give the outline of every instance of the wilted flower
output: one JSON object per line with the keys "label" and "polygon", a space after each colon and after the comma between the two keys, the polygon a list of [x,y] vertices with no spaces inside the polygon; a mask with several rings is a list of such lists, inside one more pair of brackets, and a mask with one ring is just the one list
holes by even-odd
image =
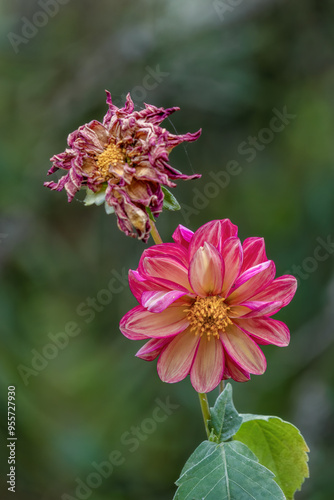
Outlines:
{"label": "wilted flower", "polygon": [[247,238],[242,245],[237,235],[237,227],[226,219],[209,222],[194,232],[180,225],[173,234],[174,243],[165,243],[147,249],[143,252],[137,271],[129,271],[129,282],[132,292],[140,304],[126,314],[121,320],[120,327],[123,334],[131,339],[151,339],[138,351],[137,356],[146,360],[152,360],[158,357],[158,374],[163,381],[171,383],[180,381],[190,374],[191,382],[196,391],[203,393],[213,390],[222,379],[231,378],[237,381],[247,381],[251,374],[262,374],[266,368],[266,360],[258,344],[288,345],[290,336],[287,325],[270,317],[291,301],[296,291],[297,282],[293,276],[285,275],[275,279],[275,264],[266,258],[264,239],[256,237]]}
{"label": "wilted flower", "polygon": [[180,108],[175,107],[166,109],[145,104],[145,109],[134,112],[134,103],[128,93],[124,108],[119,108],[112,103],[110,92],[106,91],[108,108],[102,124],[96,120],[82,126],[68,136],[68,149],[52,157],[53,165],[47,174],[51,174],[60,169],[69,171],[57,182],[46,182],[44,185],[54,190],[60,191],[65,188],[69,203],[81,188],[87,188],[88,194],[87,204],[99,204],[105,202],[107,212],[115,211],[119,228],[128,235],[137,236],[146,242],[151,228],[147,207],[156,218],[162,211],[164,195],[161,186],[175,187],[174,179],[197,179],[200,175],[187,176],[174,169],[169,163],[169,154],[174,147],[185,141],[190,142],[197,140],[202,132],[174,135],[158,125],[167,117]]}

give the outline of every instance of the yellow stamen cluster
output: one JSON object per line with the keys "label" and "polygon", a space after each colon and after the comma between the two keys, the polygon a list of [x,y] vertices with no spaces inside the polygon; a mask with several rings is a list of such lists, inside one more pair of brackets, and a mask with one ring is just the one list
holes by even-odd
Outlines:
{"label": "yellow stamen cluster", "polygon": [[118,166],[121,162],[121,164],[126,162],[125,153],[123,149],[119,147],[114,144],[109,144],[105,150],[100,154],[96,158],[97,167],[102,178],[107,180],[113,177],[112,168]]}
{"label": "yellow stamen cluster", "polygon": [[207,339],[210,340],[211,336],[219,338],[219,332],[224,332],[227,326],[232,323],[228,315],[229,308],[225,303],[223,298],[218,296],[210,296],[204,298],[198,297],[190,309],[185,310],[188,312],[187,319],[189,319],[191,331],[195,331],[195,335],[200,335],[201,337],[205,334],[207,335]]}

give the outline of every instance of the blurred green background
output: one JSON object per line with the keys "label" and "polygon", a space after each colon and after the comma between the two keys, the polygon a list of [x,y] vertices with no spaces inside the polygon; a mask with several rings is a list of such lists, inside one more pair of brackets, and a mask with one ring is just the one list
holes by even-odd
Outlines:
{"label": "blurred green background", "polygon": [[[52,192],[43,187],[51,155],[65,150],[67,134],[85,122],[102,118],[106,110],[104,89],[109,89],[119,107],[130,90],[139,110],[145,101],[162,107],[178,106],[182,109],[163,124],[168,130],[183,133],[203,128],[201,140],[171,154],[172,165],[186,173],[202,172],[202,180],[179,184],[174,193],[185,208],[182,212],[161,214],[157,225],[166,242],[179,222],[194,230],[208,220],[228,217],[239,226],[240,237],[264,236],[269,257],[276,262],[278,275],[290,272],[299,277],[299,288],[292,304],[278,315],[292,329],[289,348],[263,347],[269,364],[266,374],[245,384],[234,384],[235,404],[240,412],[276,414],[300,427],[310,447],[310,477],[296,499],[325,500],[333,499],[334,427],[334,326],[334,201],[333,197],[334,173],[333,141],[334,129],[334,3],[329,0],[261,1],[139,0],[135,1],[41,0],[3,0],[1,4],[0,156],[1,172],[0,262],[1,281],[0,302],[1,333],[0,374],[1,498],[11,498],[7,488],[7,386],[16,385],[17,423],[17,499],[168,500],[173,497],[175,480],[188,456],[205,437],[197,397],[188,380],[173,386],[160,382],[154,365],[133,357],[142,343],[126,340],[118,330],[118,321],[135,303],[124,279],[129,268],[135,269],[145,245],[118,232],[115,219],[98,207],[85,208],[78,200],[68,205],[65,193]],[[158,400],[175,405],[163,422],[153,422]],[[111,454],[116,464],[99,482],[94,465],[109,461]],[[273,116],[284,112],[289,115],[272,132]],[[111,298],[103,294],[113,276],[115,289]],[[87,314],[87,299],[95,299],[95,314]],[[140,437],[128,439],[136,427],[141,429]],[[229,171],[232,159],[239,164],[237,170]],[[74,327],[76,336],[60,335]]]}

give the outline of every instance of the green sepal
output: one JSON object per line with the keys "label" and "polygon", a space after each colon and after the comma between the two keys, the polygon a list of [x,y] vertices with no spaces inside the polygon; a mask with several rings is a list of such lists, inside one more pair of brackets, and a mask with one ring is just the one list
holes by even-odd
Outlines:
{"label": "green sepal", "polygon": [[163,206],[163,208],[172,211],[176,211],[181,209],[181,207],[177,200],[174,196],[168,189],[163,186],[161,186],[162,191],[164,195]]}
{"label": "green sepal", "polygon": [[150,208],[149,207],[145,207],[148,215],[149,215],[149,219],[153,221],[154,222],[156,221],[154,217]]}
{"label": "green sepal", "polygon": [[86,190],[86,196],[84,200],[83,201],[86,207],[94,204],[98,206],[102,205],[105,201],[106,192],[106,188],[103,189],[96,193],[88,188]]}
{"label": "green sepal", "polygon": [[88,188],[86,190],[86,196],[84,200],[83,201],[85,205],[86,206],[90,206],[94,204],[98,206],[102,205],[104,203],[105,212],[109,215],[114,213],[114,208],[107,203],[105,199],[106,195],[106,189],[107,185],[103,189],[96,193]]}
{"label": "green sepal", "polygon": [[115,211],[113,207],[111,206],[105,201],[105,211],[109,216],[109,214],[113,214]]}

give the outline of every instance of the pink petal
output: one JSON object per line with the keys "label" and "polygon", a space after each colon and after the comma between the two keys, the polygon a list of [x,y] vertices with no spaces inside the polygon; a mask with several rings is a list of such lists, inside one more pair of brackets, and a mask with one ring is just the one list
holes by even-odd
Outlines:
{"label": "pink petal", "polygon": [[142,304],[142,295],[146,292],[157,292],[161,291],[166,293],[172,291],[180,291],[186,293],[190,293],[187,289],[177,284],[170,281],[159,278],[155,278],[151,277],[147,278],[142,277],[138,271],[129,270],[129,285],[132,292],[138,302]]}
{"label": "pink petal", "polygon": [[147,336],[142,333],[135,331],[135,329],[128,329],[128,324],[133,327],[132,322],[132,318],[135,317],[142,312],[143,312],[147,311],[140,305],[135,307],[126,313],[123,317],[120,322],[119,327],[122,333],[127,337],[133,340],[140,340],[147,339]]}
{"label": "pink petal", "polygon": [[285,323],[271,318],[242,318],[233,321],[237,326],[245,332],[255,338],[256,341],[261,341],[262,344],[271,344],[283,347],[288,345],[290,340],[290,333],[288,328]]}
{"label": "pink petal", "polygon": [[206,393],[215,389],[222,379],[224,370],[224,359],[223,348],[221,342],[215,338],[208,341],[207,337],[203,336],[201,339],[190,374],[191,382],[195,390],[200,393]]}
{"label": "pink petal", "polygon": [[250,377],[250,373],[243,370],[232,361],[229,356],[225,353],[225,364],[224,379],[231,378],[236,381],[239,382],[245,382],[249,381]]}
{"label": "pink petal", "polygon": [[264,239],[257,237],[250,237],[245,240],[243,244],[243,262],[241,270],[241,273],[254,266],[268,260],[266,256]]}
{"label": "pink petal", "polygon": [[262,316],[267,315],[265,316],[276,314],[282,307],[282,302],[267,302],[251,301],[247,301],[237,305],[231,306],[229,310],[229,316],[232,318],[240,318],[238,317],[248,318]]}
{"label": "pink petal", "polygon": [[296,291],[297,287],[297,281],[295,277],[290,275],[285,275],[276,279],[268,286],[258,294],[252,297],[253,300],[266,302],[269,301],[281,301],[283,307],[290,303]]}
{"label": "pink petal", "polygon": [[274,314],[278,312],[282,307],[282,302],[276,301],[278,302],[261,302],[251,300],[253,301],[247,301],[242,303],[239,307],[247,307],[250,311],[244,315],[238,315],[249,318],[261,316],[269,316]]}
{"label": "pink petal", "polygon": [[229,219],[225,219],[223,220],[215,220],[205,224],[198,229],[194,234],[189,247],[189,260],[191,260],[198,249],[203,246],[205,242],[212,244],[219,252],[221,252],[223,244],[227,238],[233,236],[237,236],[238,227],[231,223]]}
{"label": "pink petal", "polygon": [[266,368],[266,360],[264,355],[255,342],[246,334],[239,329],[236,325],[232,324],[226,328],[225,332],[221,334],[221,338],[223,345],[231,359],[235,363],[243,370],[247,372],[260,375],[263,374]]}
{"label": "pink petal", "polygon": [[273,281],[275,274],[275,266],[273,261],[266,261],[265,263],[259,264],[249,269],[239,276],[232,289],[233,291],[229,296],[227,301],[228,305],[239,304],[252,297],[266,287]]}
{"label": "pink petal", "polygon": [[129,270],[128,276],[129,286],[131,291],[139,303],[140,301],[141,303],[141,297],[143,293],[149,289],[151,290],[152,285],[151,284],[149,280],[142,277],[138,272],[133,270]]}
{"label": "pink petal", "polygon": [[175,283],[180,285],[186,289],[191,290],[188,277],[188,271],[177,258],[158,256],[156,257],[145,257],[141,263],[143,271],[139,272],[146,277],[150,277],[150,276],[164,279]]}
{"label": "pink petal", "polygon": [[189,279],[192,287],[196,294],[201,296],[216,295],[220,293],[223,285],[224,266],[224,262],[221,255],[214,246],[209,243],[204,242],[204,246],[199,248],[196,252],[190,264],[189,275]]}
{"label": "pink petal", "polygon": [[229,307],[229,311],[228,314],[230,318],[237,318],[241,316],[243,316],[251,312],[251,309],[243,305],[235,305]]}
{"label": "pink petal", "polygon": [[232,237],[225,241],[222,250],[222,255],[225,265],[225,272],[222,293],[223,296],[227,296],[228,293],[232,285],[240,274],[241,264],[242,266],[243,253],[241,243],[239,239],[235,237]]}
{"label": "pink petal", "polygon": [[173,240],[177,243],[188,249],[189,245],[194,233],[190,230],[182,225],[179,225],[174,232],[172,236]]}
{"label": "pink petal", "polygon": [[143,293],[141,300],[141,304],[149,311],[154,313],[158,313],[164,310],[174,302],[178,299],[186,294],[187,292],[173,290],[171,291],[147,291]]}
{"label": "pink petal", "polygon": [[107,143],[108,139],[108,132],[102,124],[96,120],[92,120],[92,121],[79,127],[78,129],[68,135],[68,145],[72,148],[76,150],[93,150],[94,153],[102,152]]}
{"label": "pink petal", "polygon": [[141,257],[138,269],[140,272],[141,268],[141,264],[143,260],[147,257],[153,258],[158,257],[174,257],[180,261],[188,269],[188,251],[181,245],[177,243],[164,243],[162,244],[155,245],[149,248],[145,249]]}
{"label": "pink petal", "polygon": [[162,381],[169,383],[177,382],[183,380],[188,375],[193,362],[194,357],[200,337],[195,335],[188,329],[175,337],[164,349],[160,356],[157,366],[158,374]]}
{"label": "pink petal", "polygon": [[152,339],[147,342],[136,354],[136,356],[147,361],[151,361],[155,359],[161,352],[164,346],[170,342],[172,338],[168,337],[166,338]]}
{"label": "pink petal", "polygon": [[124,107],[119,110],[122,111],[126,112],[126,114],[131,113],[134,111],[134,103],[131,97],[130,93],[128,93],[126,97],[126,101]]}
{"label": "pink petal", "polygon": [[181,300],[176,302],[160,313],[154,313],[147,311],[143,306],[137,306],[128,312],[122,319],[120,323],[120,331],[127,337],[134,340],[143,339],[150,337],[156,338],[167,337],[174,335],[181,332],[187,328],[189,324],[186,313],[184,311],[188,304]]}

